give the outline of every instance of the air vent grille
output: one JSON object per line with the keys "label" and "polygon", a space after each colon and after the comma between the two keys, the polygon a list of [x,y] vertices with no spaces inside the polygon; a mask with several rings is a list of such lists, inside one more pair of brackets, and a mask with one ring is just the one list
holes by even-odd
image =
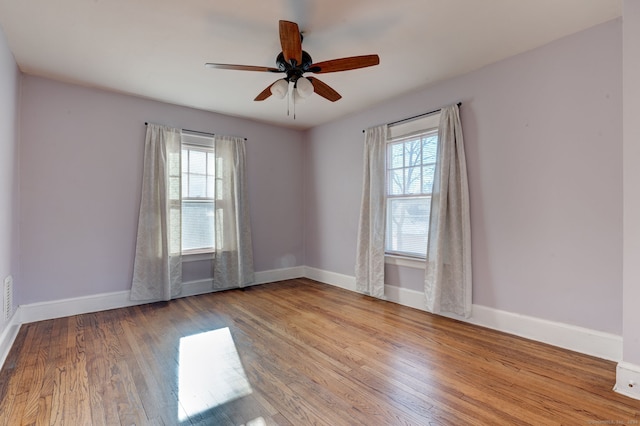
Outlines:
{"label": "air vent grille", "polygon": [[4,318],[5,322],[9,320],[13,313],[13,280],[11,276],[5,278],[4,282],[3,297],[4,301],[3,308]]}

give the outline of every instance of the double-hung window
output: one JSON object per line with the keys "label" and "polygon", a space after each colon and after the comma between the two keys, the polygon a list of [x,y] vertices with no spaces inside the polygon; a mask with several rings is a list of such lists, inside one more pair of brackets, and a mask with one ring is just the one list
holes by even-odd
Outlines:
{"label": "double-hung window", "polygon": [[215,225],[214,221],[215,209],[215,152],[212,138],[183,133],[182,140],[182,223],[182,254],[189,254],[211,252],[215,249]]}
{"label": "double-hung window", "polygon": [[439,114],[433,116],[391,129],[391,137],[387,143],[386,162],[386,195],[387,221],[386,225],[385,252],[388,254],[409,257],[426,258],[431,199],[438,143],[438,126]]}

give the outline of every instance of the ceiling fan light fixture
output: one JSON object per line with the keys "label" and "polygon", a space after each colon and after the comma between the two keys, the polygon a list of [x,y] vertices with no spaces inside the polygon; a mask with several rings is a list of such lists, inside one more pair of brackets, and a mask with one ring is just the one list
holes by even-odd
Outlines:
{"label": "ceiling fan light fixture", "polygon": [[273,95],[280,99],[282,99],[287,95],[288,89],[288,82],[284,79],[280,79],[275,82],[275,83],[271,85],[270,90]]}
{"label": "ceiling fan light fixture", "polygon": [[296,90],[295,92],[294,90],[293,99],[294,103],[297,104],[305,102],[307,98],[302,96],[300,93],[300,91]]}
{"label": "ceiling fan light fixture", "polygon": [[304,77],[300,77],[296,83],[296,90],[301,98],[306,98],[314,93],[314,87],[308,79]]}

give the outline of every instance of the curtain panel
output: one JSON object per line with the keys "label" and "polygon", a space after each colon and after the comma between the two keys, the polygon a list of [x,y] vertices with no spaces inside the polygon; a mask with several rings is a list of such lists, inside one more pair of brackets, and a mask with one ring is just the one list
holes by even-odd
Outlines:
{"label": "curtain panel", "polygon": [[433,188],[426,260],[425,283],[426,307],[432,313],[449,312],[466,317],[471,316],[472,295],[471,237],[468,184],[462,129],[458,105],[442,108],[438,136],[439,140]]}
{"label": "curtain panel", "polygon": [[215,250],[213,282],[214,289],[222,289],[238,287],[242,287],[253,282],[254,278],[252,244],[248,202],[245,163],[245,142],[243,138],[215,135],[216,172],[215,195]]}
{"label": "curtain panel", "polygon": [[144,155],[142,190],[138,224],[132,286],[130,296],[131,300],[169,300],[180,294],[182,281],[181,234],[181,130],[153,124],[147,124]]}
{"label": "curtain panel", "polygon": [[385,163],[388,128],[386,124],[365,130],[364,172],[363,187],[358,233],[355,274],[357,291],[375,297],[384,299],[384,277],[385,255],[384,250],[386,222],[385,190],[386,172]]}

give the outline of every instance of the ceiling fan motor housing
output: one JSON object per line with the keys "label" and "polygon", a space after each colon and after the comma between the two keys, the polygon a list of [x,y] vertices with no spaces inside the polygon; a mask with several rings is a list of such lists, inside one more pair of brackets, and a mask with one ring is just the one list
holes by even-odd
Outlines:
{"label": "ceiling fan motor housing", "polygon": [[293,59],[291,63],[286,62],[283,52],[279,53],[276,59],[276,63],[279,70],[287,74],[286,81],[296,82],[304,73],[308,71],[313,62],[311,57],[306,51],[302,51],[302,63],[297,65]]}

